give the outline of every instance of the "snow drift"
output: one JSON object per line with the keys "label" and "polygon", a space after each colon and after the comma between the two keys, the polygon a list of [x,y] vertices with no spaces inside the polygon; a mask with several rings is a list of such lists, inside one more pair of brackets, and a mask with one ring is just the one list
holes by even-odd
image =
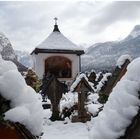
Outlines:
{"label": "snow drift", "polygon": [[140,58],[137,58],[130,63],[127,68],[127,72],[120,82],[118,82],[116,86],[111,93],[107,102],[104,106],[103,111],[99,113],[98,117],[94,118],[93,117],[92,124],[93,126],[91,130],[90,131],[90,138],[101,139],[119,138],[119,137],[124,135],[126,128],[130,125],[133,118],[137,113],[140,105],[139,95],[138,91],[140,91],[140,77],[139,79],[140,71]]}
{"label": "snow drift", "polygon": [[43,115],[43,110],[41,102],[41,96],[34,91],[31,87],[27,86],[27,85],[24,79],[20,73],[18,71],[16,65],[12,62],[3,60],[0,56],[0,94],[6,99],[11,101],[11,109],[5,113],[5,118],[6,120],[10,120],[14,122],[19,122],[23,124],[35,135],[40,135],[42,131]]}

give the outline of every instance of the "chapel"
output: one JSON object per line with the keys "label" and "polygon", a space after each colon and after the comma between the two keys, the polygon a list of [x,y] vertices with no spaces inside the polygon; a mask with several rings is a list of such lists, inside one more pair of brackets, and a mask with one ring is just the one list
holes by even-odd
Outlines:
{"label": "chapel", "polygon": [[50,73],[54,75],[58,78],[58,80],[66,82],[70,84],[75,78],[77,74],[81,71],[81,59],[80,57],[83,53],[84,55],[84,50],[72,42],[61,33],[58,26],[57,22],[57,18],[53,18],[55,19],[55,23],[54,28],[51,34],[41,43],[33,50],[31,54],[33,59],[33,68],[40,79],[42,79],[44,75],[46,75]]}

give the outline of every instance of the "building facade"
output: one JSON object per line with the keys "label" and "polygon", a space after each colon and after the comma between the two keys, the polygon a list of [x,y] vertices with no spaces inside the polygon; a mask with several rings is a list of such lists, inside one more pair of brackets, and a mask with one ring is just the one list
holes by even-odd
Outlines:
{"label": "building facade", "polygon": [[85,53],[84,52],[81,48],[73,43],[63,35],[60,31],[56,22],[55,21],[54,29],[52,33],[39,45],[33,50],[31,54],[33,59],[33,68],[41,80],[45,74],[46,75],[50,73],[53,74],[61,81],[69,82],[70,83],[75,79],[76,75],[80,72],[81,68],[81,60],[80,56]]}

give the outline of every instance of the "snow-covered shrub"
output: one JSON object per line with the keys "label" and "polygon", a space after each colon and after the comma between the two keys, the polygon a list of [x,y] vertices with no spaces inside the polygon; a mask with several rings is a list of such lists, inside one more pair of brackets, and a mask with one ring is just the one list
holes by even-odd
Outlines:
{"label": "snow-covered shrub", "polygon": [[60,110],[61,112],[64,108],[68,108],[69,109],[73,106],[78,103],[78,93],[76,92],[69,92],[71,91],[67,92],[69,93],[63,94],[63,96],[60,102]]}
{"label": "snow-covered shrub", "polygon": [[140,105],[139,95],[138,91],[140,91],[140,58],[137,58],[130,63],[127,68],[127,72],[121,80],[117,84],[114,88],[108,99],[107,103],[104,106],[103,111],[99,113],[98,117],[94,118],[92,121],[93,126],[90,132],[90,138],[96,138],[94,139],[101,138],[99,139],[112,138],[119,138],[119,137],[124,135],[126,128],[130,125],[133,118],[137,113]]}
{"label": "snow-covered shrub", "polygon": [[99,96],[97,93],[93,93],[89,92],[87,106],[86,104],[87,111],[91,114],[93,115],[91,116],[96,116],[99,112],[101,107],[102,109],[103,105],[104,104],[101,104],[98,102]]}
{"label": "snow-covered shrub", "polygon": [[23,124],[35,135],[40,135],[42,131],[43,117],[43,110],[41,102],[41,96],[34,91],[31,87],[27,86],[27,85],[24,79],[20,73],[18,72],[17,68],[13,62],[3,60],[0,56],[0,92],[2,96],[6,99],[11,101],[11,109],[6,112],[5,115],[5,120],[9,120],[15,122],[19,122]]}
{"label": "snow-covered shrub", "polygon": [[78,101],[78,93],[76,92],[69,92],[71,91],[68,92],[64,94],[63,95],[61,100],[60,101],[60,106],[61,118],[64,119],[66,117],[70,117],[70,116],[73,112],[75,108],[76,105],[77,107]]}

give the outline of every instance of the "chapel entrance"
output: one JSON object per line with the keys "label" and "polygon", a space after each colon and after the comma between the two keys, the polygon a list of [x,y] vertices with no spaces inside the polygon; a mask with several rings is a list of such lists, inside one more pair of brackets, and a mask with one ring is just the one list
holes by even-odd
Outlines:
{"label": "chapel entrance", "polygon": [[45,61],[45,75],[49,74],[53,74],[58,78],[71,78],[72,76],[72,65],[71,60],[68,59],[68,58],[61,56],[54,56],[47,58]]}

